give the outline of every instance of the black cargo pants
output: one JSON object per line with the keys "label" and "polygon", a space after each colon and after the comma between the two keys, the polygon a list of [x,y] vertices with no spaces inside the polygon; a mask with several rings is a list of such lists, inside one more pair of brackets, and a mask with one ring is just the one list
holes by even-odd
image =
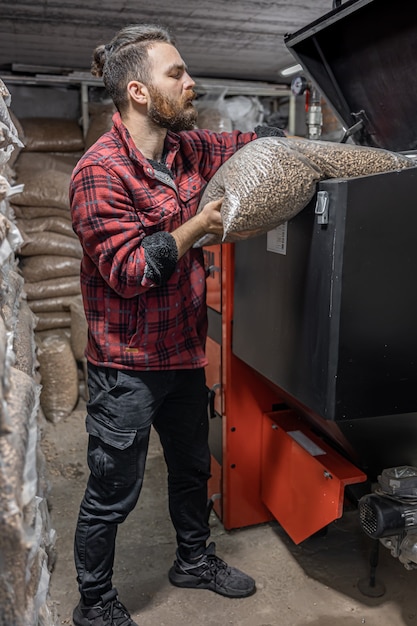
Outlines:
{"label": "black cargo pants", "polygon": [[158,431],[168,471],[169,512],[176,532],[179,553],[184,559],[192,558],[202,553],[209,535],[207,515],[207,482],[210,475],[210,455],[208,445],[207,391],[204,369],[151,372],[131,372],[89,365],[88,383],[90,399],[87,405],[88,463],[90,474],[80,509],[75,536],[75,563],[80,594],[91,602],[111,588],[117,529],[136,505],[142,486],[151,425]]}

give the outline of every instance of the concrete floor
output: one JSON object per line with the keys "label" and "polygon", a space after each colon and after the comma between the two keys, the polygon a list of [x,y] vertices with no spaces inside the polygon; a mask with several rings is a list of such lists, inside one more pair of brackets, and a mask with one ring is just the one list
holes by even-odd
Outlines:
{"label": "concrete floor", "polygon": [[[178,589],[170,585],[166,574],[175,555],[175,538],[168,514],[166,495],[166,471],[158,439],[153,435],[151,442],[143,491],[137,508],[119,530],[114,577],[114,583],[122,600],[139,626],[287,626],[351,626],[363,624],[370,626],[417,626],[417,571],[408,571],[381,546],[377,577],[387,587],[384,596],[377,598],[366,597],[357,589],[358,580],[368,576],[370,541],[359,528],[356,509],[348,510],[341,519],[330,525],[326,534],[309,539],[296,547],[276,522],[234,531],[226,532],[215,514],[211,515],[212,539],[216,542],[218,554],[227,561],[254,576],[257,581],[257,594],[247,599],[231,600],[208,591]],[[72,624],[71,615],[78,598],[72,554],[74,528],[87,475],[85,460],[87,437],[84,427],[85,410],[82,403],[70,417],[56,424],[45,423],[43,446],[48,465],[51,484],[52,524],[57,533],[56,549],[57,559],[51,580],[50,593],[58,624]]]}

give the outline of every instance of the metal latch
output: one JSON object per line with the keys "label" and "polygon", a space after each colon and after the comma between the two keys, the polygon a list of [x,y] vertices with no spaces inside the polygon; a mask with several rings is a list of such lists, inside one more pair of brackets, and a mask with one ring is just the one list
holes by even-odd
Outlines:
{"label": "metal latch", "polygon": [[212,419],[216,417],[215,405],[216,391],[216,390],[221,388],[221,384],[219,383],[215,383],[208,391],[208,409],[209,417]]}
{"label": "metal latch", "polygon": [[328,192],[324,191],[317,191],[317,197],[315,209],[315,213],[317,216],[317,220],[318,224],[328,224],[328,213],[329,197]]}

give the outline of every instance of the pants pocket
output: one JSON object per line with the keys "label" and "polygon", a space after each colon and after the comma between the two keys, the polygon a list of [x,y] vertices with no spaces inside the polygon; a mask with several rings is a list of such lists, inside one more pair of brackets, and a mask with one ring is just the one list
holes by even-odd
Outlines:
{"label": "pants pocket", "polygon": [[101,480],[116,487],[124,487],[130,485],[136,481],[138,477],[137,446],[133,444],[126,448],[120,449],[106,443],[97,437],[90,435],[88,447],[88,465],[92,475],[96,478]]}

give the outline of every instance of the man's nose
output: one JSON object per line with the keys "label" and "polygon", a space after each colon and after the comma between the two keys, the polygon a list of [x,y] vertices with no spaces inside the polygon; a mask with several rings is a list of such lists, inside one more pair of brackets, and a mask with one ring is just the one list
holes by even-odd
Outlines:
{"label": "man's nose", "polygon": [[192,89],[195,85],[196,84],[195,82],[188,73],[186,73],[184,79],[184,89],[187,90]]}

